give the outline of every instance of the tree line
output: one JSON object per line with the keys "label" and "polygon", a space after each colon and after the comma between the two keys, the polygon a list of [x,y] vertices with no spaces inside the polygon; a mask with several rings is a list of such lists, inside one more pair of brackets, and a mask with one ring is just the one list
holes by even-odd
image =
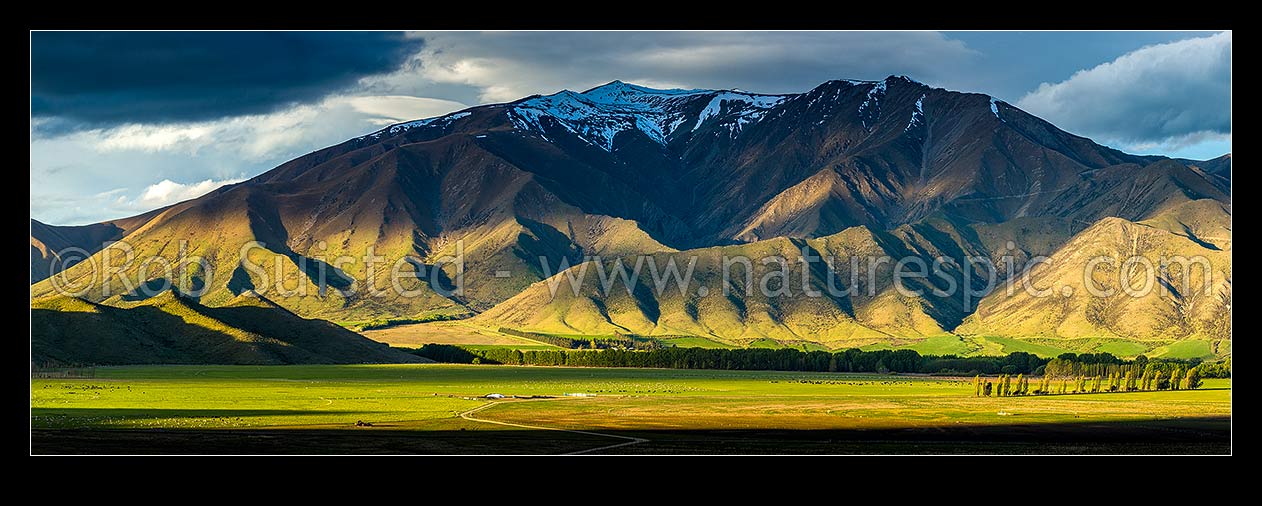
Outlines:
{"label": "tree line", "polygon": [[1049,360],[1027,352],[1013,352],[1003,356],[987,356],[961,357],[953,355],[937,356],[927,356],[924,361],[923,372],[938,374],[983,374],[987,375],[1002,374],[1030,374],[1038,372]]}
{"label": "tree line", "polygon": [[[779,370],[783,371],[903,373],[925,372],[928,367],[937,372],[942,365],[934,361],[940,357],[925,357],[910,349],[864,351],[857,348],[837,352],[755,348],[731,349],[716,349],[675,347],[636,351],[623,349],[575,350],[519,350],[502,348],[468,350],[455,345],[427,344],[412,353],[440,362],[461,363],[598,367],[627,367],[736,370]],[[972,359],[975,368],[979,366],[990,368],[993,357],[978,357],[971,359],[951,359],[949,365],[964,367]],[[1021,364],[1023,370],[1031,364],[1025,353],[1010,361]]]}
{"label": "tree line", "polygon": [[1128,374],[1136,378],[1147,376],[1155,377],[1159,374],[1169,375],[1177,369],[1188,370],[1195,367],[1200,378],[1230,378],[1230,358],[1223,362],[1215,363],[1203,363],[1198,360],[1168,359],[1151,359],[1141,354],[1131,360],[1124,360],[1107,353],[1085,354],[1065,353],[1047,362],[1040,374],[1053,377],[1114,377],[1123,378]]}
{"label": "tree line", "polygon": [[[1131,362],[1106,354],[1065,354],[1050,360],[1025,352],[1015,352],[1002,356],[959,357],[955,356],[923,356],[911,349],[866,351],[854,348],[836,352],[757,348],[717,349],[672,347],[643,350],[620,349],[534,350],[523,351],[509,348],[467,349],[456,345],[426,344],[412,353],[440,362],[450,363],[598,367],[627,367],[736,370],[767,370],[821,372],[919,373],[946,375],[998,375],[1006,382],[1015,377],[1018,385],[1008,387],[1008,392],[1035,393],[1058,393],[1063,386],[1065,393],[1089,391],[1107,378],[1111,390],[1118,377],[1122,383],[1116,390],[1128,389],[1125,379],[1128,372],[1142,386],[1144,377],[1152,377],[1151,385],[1171,385],[1171,376],[1178,371],[1186,384],[1188,371],[1195,369],[1197,378],[1229,376],[1230,364],[1201,364],[1195,361],[1145,359],[1141,356]],[[1110,365],[1100,374],[1088,374],[1097,363]],[[1038,384],[1032,388],[1028,383],[1028,376],[1041,376]],[[995,382],[991,381],[992,394],[1001,395]]]}
{"label": "tree line", "polygon": [[695,369],[807,371],[814,372],[920,372],[924,364],[924,358],[914,350],[891,350],[865,351],[854,349],[839,352],[815,351],[806,352],[791,348],[779,349],[754,348],[736,349],[716,349],[672,347],[638,351],[621,349],[575,350],[519,350],[504,348],[480,349],[467,349],[454,345],[426,344],[412,353],[440,362],[456,363],[597,367],[629,367]]}
{"label": "tree line", "polygon": [[1041,376],[1035,388],[1031,391],[1028,378],[1019,373],[1015,379],[1010,375],[1002,374],[993,380],[975,374],[973,380],[976,397],[999,397],[1031,395],[1071,394],[1130,391],[1149,391],[1195,389],[1202,387],[1202,377],[1199,365],[1187,368],[1181,365],[1176,365],[1165,370],[1156,364],[1148,364],[1139,376],[1131,368],[1122,372],[1110,372],[1107,377],[1099,375],[1089,377],[1084,375],[1070,376],[1056,376],[1045,374]]}

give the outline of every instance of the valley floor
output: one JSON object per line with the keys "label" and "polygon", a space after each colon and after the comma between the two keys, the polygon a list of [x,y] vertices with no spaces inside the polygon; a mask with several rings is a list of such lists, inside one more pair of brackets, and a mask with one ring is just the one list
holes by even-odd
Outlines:
{"label": "valley floor", "polygon": [[974,398],[972,385],[963,379],[826,373],[432,365],[365,365],[361,366],[154,366],[98,368],[93,379],[32,379],[31,390],[32,452],[38,454],[91,453],[425,453],[429,454],[716,453],[1231,453],[1231,381],[1210,379],[1202,390],[994,398]]}

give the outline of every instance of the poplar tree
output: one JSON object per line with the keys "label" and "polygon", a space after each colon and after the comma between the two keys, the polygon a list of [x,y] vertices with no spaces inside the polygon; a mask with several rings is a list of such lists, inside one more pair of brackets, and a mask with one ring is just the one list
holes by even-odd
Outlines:
{"label": "poplar tree", "polygon": [[1200,387],[1202,382],[1198,367],[1192,367],[1187,372],[1184,385],[1188,389],[1196,389]]}

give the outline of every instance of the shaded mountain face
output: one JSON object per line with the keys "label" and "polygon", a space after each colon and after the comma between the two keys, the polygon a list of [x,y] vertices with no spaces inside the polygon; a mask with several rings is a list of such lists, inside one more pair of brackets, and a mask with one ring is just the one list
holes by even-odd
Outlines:
{"label": "shaded mountain face", "polygon": [[[248,181],[134,219],[101,233],[122,238],[137,257],[159,255],[180,266],[200,257],[197,266],[156,275],[133,263],[102,282],[89,265],[70,266],[60,277],[95,302],[134,298],[141,281],[175,285],[207,306],[222,305],[253,289],[302,316],[342,319],[414,315],[432,311],[481,312],[528,292],[532,285],[591,256],[609,258],[664,254],[782,238],[826,251],[829,237],[869,234],[876,250],[921,255],[979,253],[1010,241],[1023,255],[1050,254],[1073,234],[1108,216],[1141,222],[1195,200],[1230,203],[1227,180],[1174,160],[1128,155],[1065,132],[1006,103],[984,95],[952,92],[894,76],[881,81],[830,81],[802,94],[766,95],[733,90],[655,90],[616,81],[581,93],[566,91],[396,125],[295,159]],[[924,334],[951,330],[975,310],[976,302],[924,299],[898,303],[923,306],[895,324],[864,322],[865,329]],[[535,301],[497,312],[526,323],[551,307]],[[370,288],[391,287],[392,268],[418,274],[395,290],[369,296]],[[866,301],[850,301],[844,317],[863,322]],[[33,272],[37,241],[46,246],[52,235],[32,225]],[[48,280],[31,286],[35,296],[52,293],[55,287]],[[1050,224],[1048,230],[1022,235],[1031,223]],[[96,243],[95,236],[64,241]],[[463,258],[463,271],[449,260]],[[647,323],[623,326],[642,331]],[[333,263],[341,255],[356,261]],[[365,255],[384,258],[370,264]]]}
{"label": "shaded mountain face", "polygon": [[1222,182],[1229,186],[1231,181],[1231,154],[1229,153],[1216,158],[1202,161],[1185,159],[1175,159],[1178,161],[1194,169],[1201,171]]}
{"label": "shaded mountain face", "polygon": [[326,321],[303,319],[256,294],[246,293],[220,307],[207,307],[171,291],[165,291],[145,300],[113,306],[97,304],[73,297],[57,296],[32,300],[32,362],[41,365],[114,364],[304,364],[309,363],[334,364],[419,362],[419,358],[373,341]]}
{"label": "shaded mountain face", "polygon": [[102,248],[105,243],[118,240],[145,223],[157,210],[134,217],[81,226],[60,226],[50,225],[31,219],[30,228],[31,263],[31,284],[40,281],[85,259]]}

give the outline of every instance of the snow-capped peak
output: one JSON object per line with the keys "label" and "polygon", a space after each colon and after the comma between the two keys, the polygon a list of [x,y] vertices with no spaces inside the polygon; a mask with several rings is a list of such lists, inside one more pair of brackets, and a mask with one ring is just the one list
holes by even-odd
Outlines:
{"label": "snow-capped peak", "polygon": [[691,89],[657,89],[626,83],[618,79],[607,84],[595,87],[581,93],[581,95],[590,99],[594,102],[632,106],[661,101],[670,97],[688,96],[707,93],[711,90]]}
{"label": "snow-capped peak", "polygon": [[[753,94],[740,92],[691,89],[655,89],[616,81],[578,93],[567,90],[551,95],[532,98],[514,104],[510,111],[510,118],[519,129],[546,135],[545,117],[589,143],[608,151],[612,151],[614,137],[623,131],[638,130],[657,143],[665,145],[667,138],[681,126],[692,120],[695,127],[725,111],[736,114],[730,129],[734,132],[744,125],[760,119],[766,110],[782,102],[787,96]],[[709,100],[695,118],[688,111],[695,111],[694,101]],[[725,102],[731,102],[728,109],[722,108]]]}

